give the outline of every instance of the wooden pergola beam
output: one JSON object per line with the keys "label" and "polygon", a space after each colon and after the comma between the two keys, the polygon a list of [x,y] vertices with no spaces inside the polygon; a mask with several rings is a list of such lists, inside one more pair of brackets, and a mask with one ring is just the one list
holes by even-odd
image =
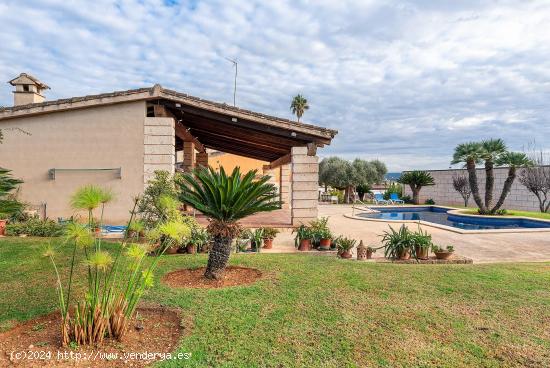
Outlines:
{"label": "wooden pergola beam", "polygon": [[270,168],[268,169],[273,169],[280,166],[287,164],[291,162],[291,153],[284,155],[275,160],[271,162],[270,163],[269,165],[264,165],[264,167],[267,166]]}
{"label": "wooden pergola beam", "polygon": [[189,132],[187,127],[180,123],[177,117],[168,109],[163,105],[154,105],[153,108],[155,117],[172,117],[175,121],[175,133],[181,140],[189,142],[193,142],[197,151],[202,153],[206,152],[206,149],[199,140],[195,137]]}

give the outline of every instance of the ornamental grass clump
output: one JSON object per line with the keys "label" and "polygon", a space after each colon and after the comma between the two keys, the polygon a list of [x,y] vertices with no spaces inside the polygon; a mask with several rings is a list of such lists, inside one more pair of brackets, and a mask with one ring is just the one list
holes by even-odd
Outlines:
{"label": "ornamental grass clump", "polygon": [[[74,209],[88,211],[88,224],[68,223],[66,230],[65,241],[73,245],[67,284],[64,286],[55,261],[55,251],[50,245],[43,254],[51,260],[57,279],[57,288],[60,310],[62,318],[61,327],[62,346],[66,346],[73,342],[80,345],[101,344],[105,337],[121,340],[124,336],[129,322],[133,317],[138,303],[146,289],[153,285],[153,273],[160,259],[156,257],[149,261],[146,257],[150,250],[150,245],[128,243],[128,234],[113,252],[102,249],[102,235],[92,231],[95,211],[99,210],[98,227],[102,226],[105,207],[114,198],[111,192],[96,186],[87,186],[78,190],[71,198],[71,203]],[[160,254],[170,245],[191,232],[185,224],[164,224],[158,230],[163,239]],[[73,296],[73,284],[76,267],[85,267],[87,280],[85,294],[83,298]],[[137,203],[136,198],[128,224],[134,221]],[[83,263],[76,263],[77,252],[82,252],[84,259]]]}

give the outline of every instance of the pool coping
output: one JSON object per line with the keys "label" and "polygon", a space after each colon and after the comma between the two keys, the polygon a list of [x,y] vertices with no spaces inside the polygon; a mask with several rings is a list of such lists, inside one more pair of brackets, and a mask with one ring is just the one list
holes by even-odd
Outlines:
{"label": "pool coping", "polygon": [[[422,220],[391,220],[370,218],[353,215],[344,214],[344,217],[357,220],[390,223],[412,223],[441,229],[461,234],[491,234],[514,233],[529,233],[550,232],[550,228],[522,228],[500,229],[470,230],[465,230],[445,225],[429,222]],[[375,206],[369,206],[368,208],[375,210],[379,208],[427,208],[425,207],[447,209],[449,214],[477,218],[494,218],[494,216],[478,215],[468,214],[462,213],[463,209],[457,209],[453,207],[434,205],[404,205],[382,206],[379,205]],[[520,219],[547,223],[550,224],[550,220],[540,219],[522,216],[499,216],[498,218]]]}

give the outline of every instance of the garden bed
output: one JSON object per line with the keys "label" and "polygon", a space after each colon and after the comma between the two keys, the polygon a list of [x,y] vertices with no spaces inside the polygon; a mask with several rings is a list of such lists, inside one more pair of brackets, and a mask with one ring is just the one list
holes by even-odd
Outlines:
{"label": "garden bed", "polygon": [[[66,366],[93,367],[120,367],[124,366],[143,367],[161,359],[161,355],[170,353],[174,356],[173,350],[177,348],[181,336],[186,327],[181,321],[179,313],[171,309],[156,307],[138,308],[136,317],[129,325],[129,329],[122,342],[106,339],[100,347],[61,347],[60,325],[61,319],[59,312],[54,313],[28,321],[0,334],[0,366],[33,367],[62,367]],[[153,358],[152,353],[160,354]]]}
{"label": "garden bed", "polygon": [[406,260],[390,260],[383,258],[378,258],[374,259],[378,262],[385,263],[391,262],[389,263],[413,264],[472,264],[473,260],[469,258],[457,255],[453,255],[452,258],[446,260],[438,259],[434,256],[430,256],[428,260],[420,260],[422,259],[417,260],[413,258]]}
{"label": "garden bed", "polygon": [[243,285],[251,284],[262,278],[262,272],[256,269],[243,267],[231,266],[226,268],[223,279],[219,280],[209,280],[204,277],[205,268],[187,269],[176,270],[165,275],[163,279],[164,283],[172,287],[183,288],[219,288]]}

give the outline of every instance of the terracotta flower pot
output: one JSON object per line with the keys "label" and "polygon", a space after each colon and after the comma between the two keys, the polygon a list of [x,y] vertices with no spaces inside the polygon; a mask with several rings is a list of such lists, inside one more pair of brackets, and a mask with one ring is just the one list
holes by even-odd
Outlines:
{"label": "terracotta flower pot", "polygon": [[349,250],[347,251],[343,251],[340,253],[340,257],[345,259],[349,259],[352,258],[352,255],[350,251]]}
{"label": "terracotta flower pot", "polygon": [[429,257],[429,248],[427,247],[417,247],[419,246],[415,247],[416,254],[418,259],[425,260],[427,260]]}
{"label": "terracotta flower pot", "polygon": [[0,220],[0,236],[4,236],[5,235],[5,231],[7,220]]}
{"label": "terracotta flower pot", "polygon": [[309,251],[312,249],[311,240],[312,239],[301,239],[300,242],[298,249],[300,251]]}
{"label": "terracotta flower pot", "polygon": [[195,254],[196,252],[196,246],[194,244],[190,244],[186,246],[186,252],[189,254]]}
{"label": "terracotta flower pot", "polygon": [[398,258],[400,260],[406,260],[410,259],[410,250],[408,249],[404,249],[399,253]]}
{"label": "terracotta flower pot", "polygon": [[366,253],[367,259],[371,259],[372,258],[372,254],[374,253],[372,249],[367,248],[367,249]]}
{"label": "terracotta flower pot", "polygon": [[166,249],[165,254],[177,254],[178,252],[179,247],[177,246],[171,246]]}
{"label": "terracotta flower pot", "polygon": [[442,252],[434,252],[436,257],[437,258],[435,259],[446,260],[450,259],[453,254],[453,252],[449,252],[446,251]]}
{"label": "terracotta flower pot", "polygon": [[332,241],[332,239],[328,238],[322,238],[324,239],[320,239],[319,248],[319,250],[330,250],[331,245]]}
{"label": "terracotta flower pot", "polygon": [[273,239],[269,238],[264,238],[263,241],[264,245],[263,246],[264,249],[272,249],[273,245]]}

